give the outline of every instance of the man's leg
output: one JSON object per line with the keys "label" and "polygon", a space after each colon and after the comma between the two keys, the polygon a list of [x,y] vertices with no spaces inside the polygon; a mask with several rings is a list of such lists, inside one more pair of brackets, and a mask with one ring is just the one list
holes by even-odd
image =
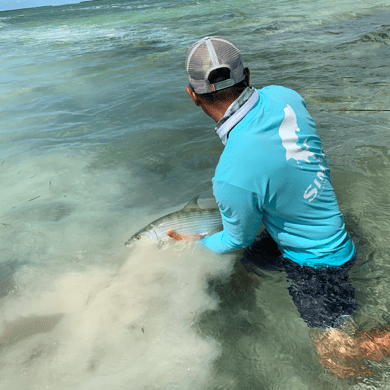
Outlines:
{"label": "man's leg", "polygon": [[255,240],[249,247],[245,249],[241,262],[246,269],[250,272],[256,273],[256,268],[272,270],[273,269],[278,269],[283,267],[281,259],[281,254],[276,243],[268,232],[265,229],[261,234],[257,236]]}
{"label": "man's leg", "polygon": [[381,362],[383,358],[390,356],[390,327],[379,328],[375,328],[368,331],[359,331],[356,326],[355,332],[351,333],[343,329],[346,324],[339,329],[331,329],[312,336],[320,357],[320,361],[323,366],[331,371],[334,376],[342,378],[362,377],[373,376],[375,372],[367,368],[367,364],[362,360]]}
{"label": "man's leg", "polygon": [[313,329],[320,329],[339,328],[342,323],[357,309],[357,303],[355,299],[355,290],[348,280],[348,272],[356,261],[356,256],[340,267],[331,267],[317,268],[300,265],[288,259],[283,259],[283,265],[291,285],[288,289],[291,296],[303,320]]}
{"label": "man's leg", "polygon": [[253,274],[258,274],[258,269],[277,269],[282,267],[281,258],[281,254],[276,243],[265,229],[261,234],[256,237],[254,241],[244,252],[241,260],[241,264],[238,268],[236,278],[232,279],[232,288],[237,292],[244,290],[251,291],[258,287],[259,283],[258,277]]}
{"label": "man's leg", "polygon": [[390,326],[382,329],[376,328],[366,331],[361,331],[350,317],[357,307],[357,303],[354,296],[354,288],[348,281],[348,272],[356,260],[356,256],[341,267],[331,267],[318,269],[309,267],[302,267],[292,261],[284,259],[283,263],[291,283],[289,292],[303,319],[313,329],[312,338],[319,354],[321,364],[335,376],[341,378],[364,377],[376,374],[367,368],[367,364],[362,360],[369,360],[378,362],[382,361],[383,357],[390,356]]}
{"label": "man's leg", "polygon": [[341,267],[331,267],[318,269],[310,267],[302,267],[290,260],[282,258],[277,245],[268,232],[264,231],[245,252],[241,262],[249,274],[254,273],[259,269],[279,269],[283,266],[291,283],[289,292],[302,318],[312,330],[312,338],[319,354],[321,364],[331,372],[335,377],[346,378],[372,376],[374,372],[368,369],[366,363],[361,360],[382,361],[384,357],[390,357],[390,327],[376,328],[366,331],[359,331],[351,316],[358,306],[354,294],[355,290],[348,280],[348,273],[356,260],[356,256]]}

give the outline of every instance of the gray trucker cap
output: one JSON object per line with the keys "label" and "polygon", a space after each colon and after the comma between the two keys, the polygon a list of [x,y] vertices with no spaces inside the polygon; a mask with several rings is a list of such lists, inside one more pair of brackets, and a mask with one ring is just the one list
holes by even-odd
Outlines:
{"label": "gray trucker cap", "polygon": [[[233,43],[227,39],[221,37],[213,36],[203,38],[191,46],[187,54],[185,65],[190,85],[197,94],[209,93],[230,87],[240,82],[245,79],[245,72],[240,53]],[[208,80],[210,72],[216,69],[227,67],[230,71],[230,78],[226,80],[212,84]]]}

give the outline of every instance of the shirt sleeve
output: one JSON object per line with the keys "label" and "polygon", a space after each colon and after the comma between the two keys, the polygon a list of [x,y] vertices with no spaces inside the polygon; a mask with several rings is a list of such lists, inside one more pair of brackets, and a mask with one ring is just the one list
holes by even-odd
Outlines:
{"label": "shirt sleeve", "polygon": [[200,243],[212,250],[218,253],[224,253],[243,248],[251,244],[254,240],[261,226],[262,218],[262,203],[256,194],[245,189],[220,181],[214,181],[213,184],[214,195],[218,204],[221,213],[223,226],[223,231],[203,239]]}

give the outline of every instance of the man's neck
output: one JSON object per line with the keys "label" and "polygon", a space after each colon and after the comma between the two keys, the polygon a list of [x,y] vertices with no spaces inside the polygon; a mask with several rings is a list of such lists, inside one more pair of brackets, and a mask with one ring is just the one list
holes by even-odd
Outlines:
{"label": "man's neck", "polygon": [[216,123],[220,121],[224,116],[227,110],[234,101],[233,99],[232,101],[228,100],[230,101],[225,101],[216,103],[211,105],[209,105],[206,107],[202,107],[205,113],[215,120]]}
{"label": "man's neck", "polygon": [[228,136],[230,131],[235,127],[237,123],[241,121],[244,117],[256,103],[258,101],[259,95],[258,91],[251,87],[247,87],[235,101],[229,106],[225,112],[223,117],[217,123],[215,130],[222,141],[224,145],[226,145]]}

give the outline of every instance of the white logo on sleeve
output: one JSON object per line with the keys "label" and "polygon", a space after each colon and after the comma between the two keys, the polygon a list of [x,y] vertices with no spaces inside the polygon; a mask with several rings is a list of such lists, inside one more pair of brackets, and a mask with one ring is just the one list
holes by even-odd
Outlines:
{"label": "white logo on sleeve", "polygon": [[305,199],[309,199],[309,202],[313,201],[316,197],[318,194],[318,189],[322,189],[321,188],[322,186],[321,182],[324,181],[325,173],[324,175],[325,168],[320,165],[319,166],[321,170],[317,172],[317,176],[321,181],[320,183],[317,179],[314,179],[314,183],[318,188],[317,190],[317,188],[311,185],[306,189],[303,196]]}
{"label": "white logo on sleeve", "polygon": [[301,146],[298,145],[298,136],[295,132],[301,132],[297,124],[297,120],[296,115],[293,109],[288,105],[284,109],[285,115],[284,119],[280,126],[279,130],[279,134],[282,140],[282,144],[286,150],[286,159],[287,161],[292,158],[299,162],[299,160],[304,160],[310,162],[308,158],[311,157],[315,158],[315,153],[310,152],[309,148],[306,143],[306,139],[303,144],[305,147],[304,151]]}
{"label": "white logo on sleeve", "polygon": [[[309,157],[311,157],[319,163],[322,161],[322,158],[317,159],[315,153],[311,152],[308,145],[306,143],[306,139],[303,143],[305,149],[298,145],[298,137],[297,132],[301,131],[298,126],[295,111],[288,105],[284,109],[285,115],[284,119],[279,128],[279,134],[282,140],[282,144],[286,150],[286,160],[293,159],[299,163],[300,159],[310,163]],[[311,183],[303,194],[304,199],[308,199],[309,203],[317,197],[318,193],[322,186],[325,176],[324,172],[327,169],[319,164],[320,172],[318,171],[314,180],[314,187]]]}

